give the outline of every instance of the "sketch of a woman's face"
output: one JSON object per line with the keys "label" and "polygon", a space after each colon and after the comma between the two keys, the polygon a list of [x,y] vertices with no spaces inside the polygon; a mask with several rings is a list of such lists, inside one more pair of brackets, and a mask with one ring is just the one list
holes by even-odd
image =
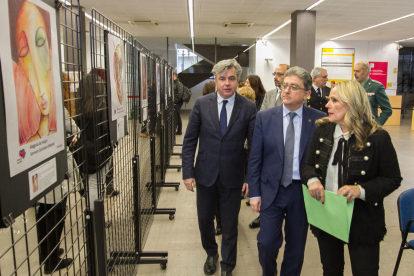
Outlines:
{"label": "sketch of a woman's face", "polygon": [[43,17],[36,6],[29,2],[25,2],[22,7],[19,13],[16,25],[16,34],[18,53],[18,62],[24,71],[27,78],[31,85],[41,112],[44,115],[49,115],[51,97],[50,76],[51,72],[50,67],[50,50],[47,35],[47,29]]}

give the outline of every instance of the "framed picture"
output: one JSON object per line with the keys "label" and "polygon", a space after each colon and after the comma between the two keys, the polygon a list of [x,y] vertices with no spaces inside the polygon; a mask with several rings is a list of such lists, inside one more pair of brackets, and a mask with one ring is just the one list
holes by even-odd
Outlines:
{"label": "framed picture", "polygon": [[65,150],[65,132],[63,114],[62,95],[58,39],[56,21],[56,9],[39,0],[26,1],[18,0],[6,0],[2,5],[0,12],[0,32],[2,39],[0,43],[0,54],[2,71],[3,83],[5,108],[7,144],[10,175],[12,177],[47,159],[59,152]]}
{"label": "framed picture", "polygon": [[107,79],[109,82],[110,103],[111,111],[111,120],[114,121],[118,119],[127,115],[127,102],[126,79],[126,65],[125,44],[122,39],[107,32],[106,31],[107,59]]}
{"label": "framed picture", "polygon": [[146,121],[147,120],[148,108],[148,97],[147,76],[148,70],[147,65],[147,58],[145,54],[141,52],[140,55],[140,95],[141,103],[142,117],[142,121]]}
{"label": "framed picture", "polygon": [[161,75],[160,64],[158,61],[156,64],[156,110],[158,114],[161,110]]}

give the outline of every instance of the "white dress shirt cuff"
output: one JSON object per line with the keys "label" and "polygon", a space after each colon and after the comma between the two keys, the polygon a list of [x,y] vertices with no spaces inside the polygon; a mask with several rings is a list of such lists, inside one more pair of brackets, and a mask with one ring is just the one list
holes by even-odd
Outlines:
{"label": "white dress shirt cuff", "polygon": [[255,197],[250,197],[250,199],[258,199],[259,198],[260,200],[261,196],[257,196]]}
{"label": "white dress shirt cuff", "polygon": [[320,180],[316,177],[312,177],[314,178],[309,179],[307,183],[308,188],[310,184],[314,182],[320,182]]}
{"label": "white dress shirt cuff", "polygon": [[365,193],[365,189],[359,185],[356,185],[360,188],[360,192],[361,192],[359,197],[357,198],[364,200],[364,202],[366,197]]}

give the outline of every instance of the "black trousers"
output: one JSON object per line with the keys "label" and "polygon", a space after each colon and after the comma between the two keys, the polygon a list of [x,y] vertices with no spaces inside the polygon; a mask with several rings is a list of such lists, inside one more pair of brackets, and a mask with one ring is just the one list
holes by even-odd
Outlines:
{"label": "black trousers", "polygon": [[197,195],[197,206],[198,220],[201,237],[202,245],[208,256],[215,256],[218,252],[218,246],[215,239],[214,218],[216,213],[217,201],[220,200],[220,207],[222,222],[222,245],[221,252],[222,260],[220,264],[223,271],[232,271],[236,265],[237,251],[238,221],[238,217],[240,209],[241,199],[240,201],[241,188],[233,189],[225,188],[221,182],[220,177],[219,176],[214,185],[210,187],[203,186],[198,184],[196,189]]}
{"label": "black trousers", "polygon": [[[339,276],[344,275],[344,242],[323,231],[322,230],[318,238],[321,261],[323,268],[323,276]],[[348,244],[348,248],[350,257],[353,276],[378,276],[380,248],[379,242],[372,246],[364,246]]]}
{"label": "black trousers", "polygon": [[179,103],[174,105],[174,110],[176,118],[176,124],[175,128],[177,131],[178,132],[182,132],[182,122],[180,114],[181,107],[182,109],[183,102],[181,102]]}

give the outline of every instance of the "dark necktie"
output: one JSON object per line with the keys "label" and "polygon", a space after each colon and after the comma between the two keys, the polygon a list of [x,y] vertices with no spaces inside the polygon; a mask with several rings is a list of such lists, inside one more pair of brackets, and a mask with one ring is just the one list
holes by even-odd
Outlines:
{"label": "dark necktie", "polygon": [[293,170],[294,145],[295,139],[295,133],[293,119],[296,115],[295,111],[289,113],[290,117],[290,121],[286,132],[285,144],[284,153],[284,163],[282,177],[282,185],[285,187],[289,186],[292,182]]}
{"label": "dark necktie", "polygon": [[321,97],[321,93],[320,88],[317,89],[317,93],[319,97],[320,99]]}
{"label": "dark necktie", "polygon": [[227,128],[227,116],[226,105],[228,102],[227,100],[223,100],[222,105],[222,107],[220,115],[220,129],[223,136]]}

